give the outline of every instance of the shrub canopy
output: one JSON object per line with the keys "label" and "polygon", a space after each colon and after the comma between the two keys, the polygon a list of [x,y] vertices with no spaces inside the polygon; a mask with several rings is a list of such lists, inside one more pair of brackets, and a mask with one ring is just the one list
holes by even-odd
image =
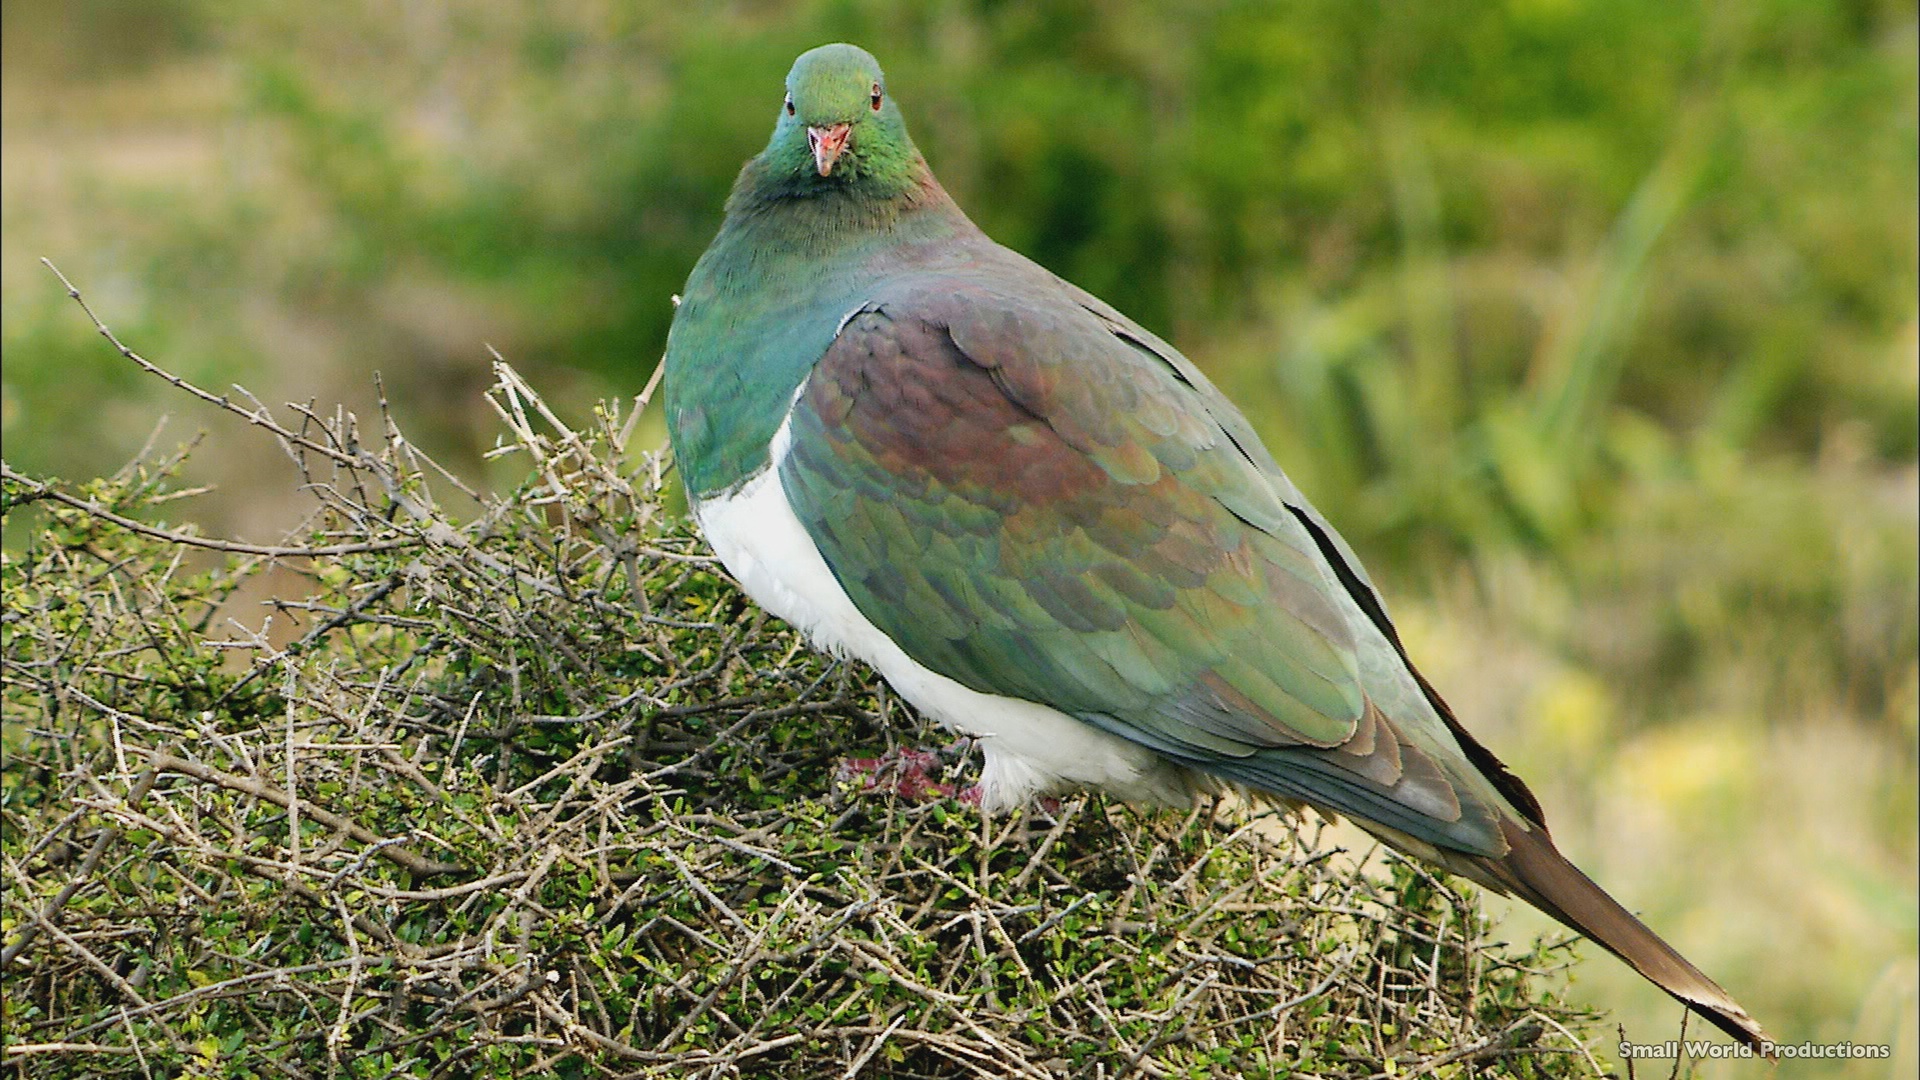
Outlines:
{"label": "shrub canopy", "polygon": [[[566,430],[504,364],[492,399],[509,431],[498,452],[526,463],[526,483],[502,495],[466,490],[419,454],[391,421],[233,405],[286,453],[315,506],[308,527],[282,547],[226,543],[171,526],[185,449],[76,486],[5,471],[5,515],[33,515],[32,543],[4,556],[5,1042],[31,1076],[1143,1075],[1588,1075],[1575,1017],[1531,976],[1555,965],[1554,948],[1496,949],[1472,898],[1406,861],[1358,874],[1297,824],[1231,805],[1146,815],[1092,796],[993,820],[949,797],[904,799],[848,777],[842,759],[912,743],[942,745],[865,669],[823,658],[746,602],[661,497],[661,460],[622,467],[623,417],[604,408],[586,435]],[[965,783],[969,750],[942,751],[948,782]]]}

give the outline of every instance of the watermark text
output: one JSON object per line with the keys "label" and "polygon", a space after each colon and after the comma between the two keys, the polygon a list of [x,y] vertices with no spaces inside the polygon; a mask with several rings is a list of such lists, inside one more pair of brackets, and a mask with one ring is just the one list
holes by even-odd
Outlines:
{"label": "watermark text", "polygon": [[1764,1043],[1760,1049],[1745,1045],[1702,1040],[1673,1040],[1654,1043],[1635,1043],[1623,1040],[1617,1044],[1618,1055],[1624,1060],[1658,1059],[1669,1060],[1681,1057],[1697,1060],[1748,1058],[1770,1055],[1783,1059],[1888,1059],[1893,1055],[1889,1044],[1837,1042]]}

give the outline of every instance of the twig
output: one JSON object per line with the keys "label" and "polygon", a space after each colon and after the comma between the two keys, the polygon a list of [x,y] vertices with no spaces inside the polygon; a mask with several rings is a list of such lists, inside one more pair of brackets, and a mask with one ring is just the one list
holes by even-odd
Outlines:
{"label": "twig", "polygon": [[278,438],[323,455],[343,465],[354,466],[361,463],[361,459],[290,431],[273,420],[264,408],[251,412],[236,405],[227,396],[214,394],[152,363],[122,343],[100,318],[92,311],[80,292],[50,260],[43,257],[40,261],[59,279],[69,295],[81,308],[100,334],[125,358],[133,362],[144,371],[161,379],[203,401],[215,405],[273,433]]}
{"label": "twig", "polygon": [[69,495],[39,481],[21,474],[0,461],[0,475],[6,480],[26,486],[38,498],[50,499],[129,531],[168,543],[222,552],[279,558],[334,556],[385,551],[415,546],[421,542],[418,538],[398,538],[389,540],[318,546],[290,546],[262,545],[203,537],[161,529],[118,514],[95,503]]}
{"label": "twig", "polygon": [[[90,879],[99,866],[106,852],[120,837],[121,831],[116,825],[108,825],[102,830],[95,843],[66,886],[42,908],[34,922],[22,928],[20,934],[0,952],[0,969],[6,968],[33,942],[42,925],[51,925],[59,912]],[[138,805],[151,790],[158,775],[158,769],[149,767],[137,777],[127,797],[128,805]]]}
{"label": "twig", "polygon": [[[459,865],[426,859],[398,846],[384,846],[384,839],[359,824],[305,800],[300,800],[300,812],[310,819],[371,845],[381,845],[378,854],[411,872],[423,876],[462,873],[467,869]],[[257,797],[287,809],[294,801],[287,793],[265,782],[225,772],[164,752],[142,750],[151,768],[187,776]]]}
{"label": "twig", "polygon": [[53,1043],[10,1044],[5,1047],[5,1053],[10,1057],[23,1057],[38,1054],[100,1053],[113,1054],[133,1054],[137,1052],[135,1047],[93,1043],[67,1042],[51,1042]]}

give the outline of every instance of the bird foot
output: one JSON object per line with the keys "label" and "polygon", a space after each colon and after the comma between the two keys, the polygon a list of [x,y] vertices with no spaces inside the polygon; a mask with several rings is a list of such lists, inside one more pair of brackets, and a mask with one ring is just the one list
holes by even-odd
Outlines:
{"label": "bird foot", "polygon": [[859,793],[885,793],[916,802],[955,798],[970,805],[979,806],[981,794],[979,784],[964,787],[937,778],[944,772],[940,755],[918,748],[903,748],[872,758],[846,758],[835,769],[835,779],[857,785]]}
{"label": "bird foot", "polygon": [[[951,763],[965,757],[971,740],[962,739],[952,747],[939,751],[910,747],[892,750],[878,757],[842,759],[835,768],[835,780],[854,786],[859,794],[887,794],[913,802],[930,802],[950,798],[964,805],[981,808],[985,790],[979,782],[963,786],[944,779]],[[1056,816],[1062,806],[1060,798],[1045,796],[1033,800],[1032,809],[1049,818]]]}

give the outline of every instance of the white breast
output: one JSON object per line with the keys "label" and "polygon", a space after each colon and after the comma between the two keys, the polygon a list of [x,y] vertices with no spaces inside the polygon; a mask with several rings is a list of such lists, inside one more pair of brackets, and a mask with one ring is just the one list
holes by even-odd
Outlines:
{"label": "white breast", "polygon": [[695,514],[709,543],[746,592],[765,609],[800,629],[813,643],[836,654],[858,658],[874,666],[903,698],[947,727],[977,738],[985,754],[981,806],[990,812],[1014,808],[1036,796],[1075,786],[1102,787],[1132,801],[1186,804],[1194,792],[1185,771],[1147,749],[1101,731],[1049,707],[1030,701],[975,691],[914,661],[860,612],[842,588],[791,507],[777,473],[790,445],[790,430],[783,424],[769,448],[772,465],[730,492],[696,503]]}

